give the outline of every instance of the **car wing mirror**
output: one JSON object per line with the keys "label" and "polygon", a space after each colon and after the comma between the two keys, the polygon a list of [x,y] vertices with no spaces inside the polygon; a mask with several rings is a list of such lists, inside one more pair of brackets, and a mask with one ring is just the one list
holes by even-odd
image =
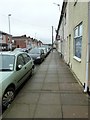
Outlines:
{"label": "car wing mirror", "polygon": [[17,70],[18,70],[22,69],[22,65],[18,65]]}

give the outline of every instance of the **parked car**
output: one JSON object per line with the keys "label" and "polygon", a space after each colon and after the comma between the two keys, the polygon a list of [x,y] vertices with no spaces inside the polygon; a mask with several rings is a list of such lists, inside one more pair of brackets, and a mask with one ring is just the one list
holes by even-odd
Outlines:
{"label": "parked car", "polygon": [[28,49],[26,48],[15,48],[14,51],[26,52],[28,53]]}
{"label": "parked car", "polygon": [[47,49],[44,47],[38,47],[39,49],[43,49],[44,53],[45,58],[47,55]]}
{"label": "parked car", "polygon": [[47,45],[43,45],[40,47],[46,49],[46,53],[47,51],[46,56],[50,53],[50,47]]}
{"label": "parked car", "polygon": [[36,63],[41,63],[44,59],[45,58],[44,51],[43,49],[35,48],[34,48],[30,50],[28,54],[33,58],[35,64]]}
{"label": "parked car", "polygon": [[21,48],[16,48],[12,51],[18,51],[23,52],[23,49]]}
{"label": "parked car", "polygon": [[15,94],[15,92],[26,79],[30,75],[32,74],[32,70],[34,70],[34,64],[32,59],[27,53],[23,52],[18,52],[19,51],[15,52],[0,52],[0,91],[2,91],[2,95],[0,97],[2,97],[2,106],[3,108],[7,108],[8,105],[11,104],[12,100],[13,101]]}

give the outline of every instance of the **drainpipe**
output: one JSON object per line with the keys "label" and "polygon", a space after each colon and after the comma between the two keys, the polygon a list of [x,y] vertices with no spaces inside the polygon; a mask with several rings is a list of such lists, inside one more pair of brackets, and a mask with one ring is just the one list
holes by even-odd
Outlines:
{"label": "drainpipe", "polygon": [[88,39],[87,50],[87,54],[86,67],[86,79],[84,92],[88,92],[88,88],[89,76],[89,70],[90,56],[90,2],[88,2]]}

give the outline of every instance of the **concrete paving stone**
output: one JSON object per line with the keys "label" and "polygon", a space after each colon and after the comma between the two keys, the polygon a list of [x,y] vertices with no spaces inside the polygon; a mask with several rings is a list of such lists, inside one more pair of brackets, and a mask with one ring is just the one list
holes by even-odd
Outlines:
{"label": "concrete paving stone", "polygon": [[69,68],[67,66],[63,65],[60,65],[63,63],[59,64],[57,62],[58,66],[57,64],[57,70],[60,71],[65,70],[70,72]]}
{"label": "concrete paving stone", "polygon": [[49,68],[48,67],[48,71],[52,71],[52,69],[53,69],[54,73],[55,72],[58,70],[55,68]]}
{"label": "concrete paving stone", "polygon": [[35,91],[40,90],[41,90],[43,85],[43,83],[29,83],[27,84],[23,87],[21,91],[25,92],[26,90],[26,92],[32,90],[37,90]]}
{"label": "concrete paving stone", "polygon": [[46,75],[45,79],[58,79],[58,76],[57,75],[53,76],[55,75]]}
{"label": "concrete paving stone", "polygon": [[34,118],[62,118],[61,107],[60,105],[38,105],[36,110]]}
{"label": "concrete paving stone", "polygon": [[60,77],[59,75],[59,82],[62,83],[77,83],[77,80],[73,77]]}
{"label": "concrete paving stone", "polygon": [[34,78],[32,79],[37,78],[38,79],[39,78],[43,78],[44,79],[45,78],[45,74],[38,75],[38,74],[32,77]]}
{"label": "concrete paving stone", "polygon": [[5,115],[5,116],[2,117],[4,118],[33,118],[36,105],[33,105],[29,104],[31,105],[25,104],[16,104],[18,103],[14,104],[14,106],[10,109],[9,110]]}
{"label": "concrete paving stone", "polygon": [[60,91],[75,91],[80,92],[81,91],[82,93],[83,90],[81,86],[77,83],[59,83],[60,89]]}
{"label": "concrete paving stone", "polygon": [[47,72],[47,70],[39,70],[39,72],[38,70],[36,74],[40,73],[43,74],[43,73],[46,74]]}
{"label": "concrete paving stone", "polygon": [[42,65],[44,64],[40,65],[38,70],[47,70],[48,68],[48,64],[46,65]]}
{"label": "concrete paving stone", "polygon": [[59,86],[58,83],[44,83],[42,90],[47,90],[54,91],[58,91],[59,90]]}
{"label": "concrete paving stone", "polygon": [[57,71],[47,71],[47,75],[50,76],[48,75],[53,75],[54,77],[54,74],[57,78],[58,73],[57,75]]}
{"label": "concrete paving stone", "polygon": [[59,73],[58,76],[61,77],[66,78],[64,77],[69,78],[67,77],[71,78],[69,77],[74,78],[74,76],[70,73],[66,73],[62,72],[64,73]]}
{"label": "concrete paving stone", "polygon": [[64,69],[60,68],[62,69],[58,70],[57,71],[58,74],[64,73],[66,74],[69,73],[67,74],[71,73],[70,74],[72,73],[67,69],[68,70]]}
{"label": "concrete paving stone", "polygon": [[40,66],[41,69],[42,67],[42,66],[47,68],[48,67],[48,63],[45,62],[47,61],[43,62]]}
{"label": "concrete paving stone", "polygon": [[48,69],[47,74],[53,74],[53,75],[57,74],[57,71],[53,70],[51,70],[49,71]]}
{"label": "concrete paving stone", "polygon": [[27,92],[23,93],[25,92],[21,93],[21,92],[16,96],[15,101],[17,103],[30,104],[36,104],[38,101],[39,97],[39,93],[33,93]]}
{"label": "concrete paving stone", "polygon": [[63,118],[84,118],[82,119],[87,118],[88,118],[88,106],[81,106],[77,105],[79,106],[62,106],[63,116]]}
{"label": "concrete paving stone", "polygon": [[48,69],[57,69],[56,65],[54,64],[53,66],[51,65],[48,66]]}
{"label": "concrete paving stone", "polygon": [[41,77],[43,78],[38,78],[34,77],[31,81],[31,83],[38,83],[36,82],[40,83],[44,83],[43,82],[45,78]]}
{"label": "concrete paving stone", "polygon": [[60,67],[66,67],[67,69],[67,66],[62,59],[60,59],[57,61]]}
{"label": "concrete paving stone", "polygon": [[47,77],[46,77],[44,81],[46,83],[58,83],[58,77],[55,78],[51,77],[53,78]]}
{"label": "concrete paving stone", "polygon": [[[37,73],[36,74],[40,76],[41,75],[46,75],[47,71],[37,71]],[[35,76],[36,76],[36,75],[35,74]]]}
{"label": "concrete paving stone", "polygon": [[88,103],[88,97],[84,94],[72,93],[74,94],[70,93],[72,94],[64,93],[62,94],[61,92],[61,99],[62,105],[84,105],[85,106],[86,105],[87,107]]}
{"label": "concrete paving stone", "polygon": [[41,93],[38,104],[45,104],[52,105],[50,104],[60,105],[60,94],[58,93]]}
{"label": "concrete paving stone", "polygon": [[42,63],[39,68],[40,69],[48,69],[48,64],[50,63],[45,64],[45,65]]}
{"label": "concrete paving stone", "polygon": [[40,71],[41,72],[46,72],[48,68],[44,68],[42,65],[42,68],[39,69],[38,72]]}
{"label": "concrete paving stone", "polygon": [[57,79],[58,78],[57,74],[46,74],[46,78],[56,78]]}

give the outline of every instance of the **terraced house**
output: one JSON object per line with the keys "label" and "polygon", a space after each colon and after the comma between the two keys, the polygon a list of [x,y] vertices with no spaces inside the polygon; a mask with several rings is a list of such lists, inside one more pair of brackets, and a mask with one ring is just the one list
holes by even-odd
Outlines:
{"label": "terraced house", "polygon": [[57,49],[60,54],[66,63],[69,65],[70,69],[73,73],[77,79],[84,87],[84,92],[86,92],[90,89],[87,88],[90,88],[90,1],[82,1],[82,2],[78,0],[73,0],[71,1],[63,2],[60,18],[58,25],[56,37],[57,44]]}

